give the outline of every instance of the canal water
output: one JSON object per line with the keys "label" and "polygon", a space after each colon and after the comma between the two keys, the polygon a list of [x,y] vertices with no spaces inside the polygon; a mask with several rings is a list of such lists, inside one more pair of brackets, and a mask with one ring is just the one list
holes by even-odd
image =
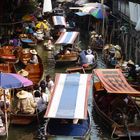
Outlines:
{"label": "canal water", "polygon": [[[44,138],[44,129],[45,121],[47,120],[42,120],[38,125],[38,122],[37,122],[34,124],[27,126],[14,126],[10,125],[9,131],[8,138],[7,140],[43,140]],[[90,111],[91,119],[92,119],[91,140],[111,140],[109,132],[105,129],[101,123],[101,120],[98,119],[98,115],[97,117],[96,114],[93,110],[92,95],[92,93],[90,93],[88,106]],[[44,46],[41,44],[36,47],[38,48],[36,48],[43,61],[44,65],[44,77],[46,74],[50,74],[54,80],[55,74],[56,73],[61,73],[65,72],[65,71],[67,67],[55,68],[55,64],[52,53],[45,50]],[[106,67],[102,59],[102,53],[100,50],[98,53],[98,64],[97,68],[104,68]],[[85,48],[85,44],[82,42],[81,41],[81,46]],[[1,139],[4,140],[5,140],[5,138]]]}

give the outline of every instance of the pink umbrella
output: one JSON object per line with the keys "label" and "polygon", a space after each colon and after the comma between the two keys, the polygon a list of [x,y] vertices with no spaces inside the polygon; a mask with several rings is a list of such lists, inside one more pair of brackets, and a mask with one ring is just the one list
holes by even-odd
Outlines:
{"label": "pink umbrella", "polygon": [[0,88],[4,89],[17,88],[24,87],[28,86],[33,85],[33,82],[30,80],[18,74],[8,73],[0,73]]}

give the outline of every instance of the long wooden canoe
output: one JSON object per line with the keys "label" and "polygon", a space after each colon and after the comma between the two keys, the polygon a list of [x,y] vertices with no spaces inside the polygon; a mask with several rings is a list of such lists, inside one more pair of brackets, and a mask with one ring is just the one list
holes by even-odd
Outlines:
{"label": "long wooden canoe", "polygon": [[17,72],[22,69],[24,69],[29,72],[28,78],[34,83],[34,84],[39,83],[42,78],[43,74],[43,64],[41,59],[39,55],[37,55],[38,57],[39,62],[40,63],[36,64],[29,63],[30,58],[31,60],[31,56],[30,49],[28,48],[24,49],[23,49],[20,54],[19,61],[18,63],[15,63],[15,67]]}
{"label": "long wooden canoe", "polygon": [[130,95],[140,95],[140,92],[134,89],[128,84],[123,75],[119,69],[94,69],[94,74],[99,77],[98,81],[94,81],[94,92],[93,96],[94,108],[96,112],[102,120],[103,124],[110,130],[112,139],[117,138],[125,138],[129,139],[133,138],[140,137],[140,114],[139,110],[140,110],[139,106],[134,101],[131,97]]}
{"label": "long wooden canoe", "polygon": [[10,123],[16,125],[28,125],[36,121],[37,122],[39,123],[44,116],[46,109],[44,109],[44,110],[40,112],[36,112],[35,114],[19,114],[11,113],[10,118]]}

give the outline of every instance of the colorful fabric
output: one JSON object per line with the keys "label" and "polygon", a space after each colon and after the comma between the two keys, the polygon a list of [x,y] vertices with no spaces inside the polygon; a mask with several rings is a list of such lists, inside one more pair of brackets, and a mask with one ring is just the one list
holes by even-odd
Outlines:
{"label": "colorful fabric", "polygon": [[53,17],[53,22],[55,26],[57,25],[61,25],[66,26],[66,22],[65,17],[61,16],[53,16],[52,19]]}
{"label": "colorful fabric", "polygon": [[107,91],[109,93],[127,94],[140,94],[140,92],[131,87],[129,84],[126,80],[120,69],[95,69],[94,71],[95,75],[97,75],[99,79],[102,83],[104,87]]}
{"label": "colorful fabric", "polygon": [[70,74],[56,74],[55,81],[55,85],[51,100],[50,101],[46,112],[45,117],[50,118],[62,118],[77,119],[77,118],[81,119],[85,119],[87,114],[87,102],[90,85],[91,75],[87,74],[83,74],[74,73]]}
{"label": "colorful fabric", "polygon": [[73,44],[77,38],[79,34],[79,32],[62,32],[60,36],[56,42],[54,43],[57,44]]}

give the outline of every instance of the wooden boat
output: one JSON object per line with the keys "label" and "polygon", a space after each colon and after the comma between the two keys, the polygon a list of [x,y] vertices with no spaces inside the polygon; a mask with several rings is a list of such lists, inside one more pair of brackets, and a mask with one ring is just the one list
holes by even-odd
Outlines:
{"label": "wooden boat", "polygon": [[[59,39],[55,42],[56,48],[57,46],[56,51],[60,51],[57,53],[56,52],[55,58],[56,66],[66,64],[72,64],[76,62],[77,62],[78,58],[78,54],[79,54],[77,46],[78,42],[78,38],[79,32],[62,32],[59,38],[57,38]],[[61,50],[62,49],[64,50]]]}
{"label": "wooden boat", "polygon": [[17,62],[19,58],[18,53],[21,49],[21,47],[9,46],[2,46],[0,49],[0,55],[1,63],[16,63]]}
{"label": "wooden boat", "polygon": [[94,64],[88,65],[85,67],[83,66],[86,72],[87,71],[92,71],[95,67],[96,69],[98,59],[98,55],[96,51],[93,51],[93,53],[95,57],[95,61],[92,63]]}
{"label": "wooden boat", "polygon": [[19,36],[22,43],[23,43],[23,47],[26,47],[24,48],[31,46],[36,46],[37,45],[37,41],[34,36],[27,34],[20,34]]}
{"label": "wooden boat", "polygon": [[[38,56],[39,63],[37,64],[33,64],[29,63],[30,58],[31,60],[31,56],[30,49],[28,48],[22,49],[21,47],[19,50],[19,47],[17,52],[16,50],[16,56],[18,56],[16,61],[13,61],[13,58],[11,62],[11,60],[4,59],[4,62],[2,63],[0,63],[0,71],[5,72],[16,73],[22,69],[23,69],[29,72],[28,78],[35,84],[35,83],[39,83],[42,78],[43,74],[43,64],[41,59],[39,55]],[[12,51],[11,47],[9,47],[9,52]],[[15,55],[13,54],[12,54],[13,56]],[[5,55],[4,53],[3,55]]]}
{"label": "wooden boat", "polygon": [[130,139],[133,137],[140,137],[140,111],[139,113],[140,108],[138,106],[131,97],[130,95],[140,95],[140,92],[132,88],[127,82],[120,69],[96,69],[95,68],[94,73],[98,78],[98,80],[94,81],[94,95],[93,93],[94,99],[93,97],[94,107],[96,112],[100,117],[105,125],[111,132],[111,137],[114,138],[126,138]]}
{"label": "wooden boat", "polygon": [[31,60],[31,56],[30,49],[28,48],[26,48],[22,50],[20,54],[19,61],[19,62],[14,65],[16,70],[16,72],[17,72],[22,69],[26,69],[24,70],[28,71],[29,75],[28,74],[28,79],[30,79],[34,84],[39,83],[42,78],[43,74],[43,64],[41,59],[39,55],[37,55],[38,57],[39,62],[40,63],[36,64],[29,63],[30,58]]}
{"label": "wooden boat", "polygon": [[116,64],[121,63],[123,60],[123,56],[121,54],[121,50],[120,46],[116,45],[108,44],[104,46],[102,52],[103,58],[105,62],[108,67],[115,68]]}
{"label": "wooden boat", "polygon": [[[88,100],[88,94],[89,92],[91,75],[86,74],[82,74],[73,73],[69,74],[56,74],[55,81],[55,85],[51,100],[50,100],[45,116],[45,118],[49,118],[45,126],[45,135],[47,140],[54,139],[54,140],[59,139],[63,140],[70,139],[79,140],[77,139],[82,139],[88,140],[90,136],[91,124],[90,120],[90,116],[88,113],[87,104]],[[81,94],[84,96],[79,96]]]}
{"label": "wooden boat", "polygon": [[36,112],[35,114],[21,114],[11,113],[10,116],[10,124],[17,125],[29,125],[35,122],[36,122],[40,123],[41,119],[43,119],[46,109],[44,109],[44,110],[40,112]]}
{"label": "wooden boat", "polygon": [[85,72],[84,68],[80,66],[75,66],[77,67],[69,67],[66,69],[66,73],[77,73],[77,72],[81,73],[85,73]]}
{"label": "wooden boat", "polygon": [[11,73],[16,73],[16,71],[14,67],[14,64],[18,62],[19,60],[19,52],[21,51],[21,47],[8,46],[4,46],[0,48],[0,71],[2,72],[6,72],[6,73],[10,72]]}

